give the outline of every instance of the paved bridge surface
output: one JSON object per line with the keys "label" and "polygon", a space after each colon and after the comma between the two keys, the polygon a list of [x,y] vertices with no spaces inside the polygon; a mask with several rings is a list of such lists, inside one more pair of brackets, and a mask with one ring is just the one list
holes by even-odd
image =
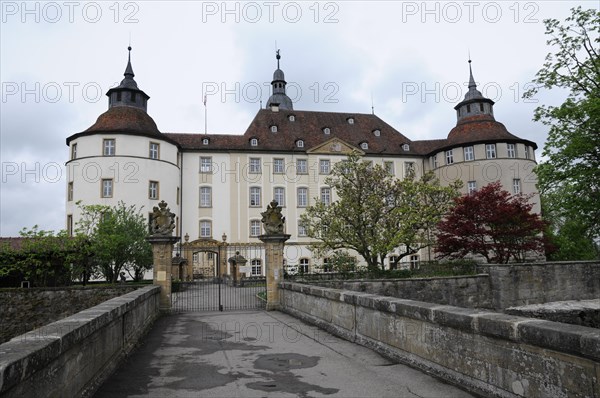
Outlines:
{"label": "paved bridge surface", "polygon": [[260,311],[240,311],[236,312],[205,312],[174,314],[159,318],[141,345],[100,388],[95,397],[324,397],[474,397],[468,393],[412,368],[391,362],[373,351],[338,338],[324,331],[283,313]]}

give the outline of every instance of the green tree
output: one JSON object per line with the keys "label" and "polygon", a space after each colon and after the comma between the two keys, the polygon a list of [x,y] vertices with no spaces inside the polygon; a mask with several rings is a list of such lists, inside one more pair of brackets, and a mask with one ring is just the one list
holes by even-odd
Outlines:
{"label": "green tree", "polygon": [[82,215],[80,220],[77,224],[77,231],[89,238],[90,245],[89,249],[93,256],[93,260],[98,267],[99,272],[104,276],[106,280],[113,283],[117,282],[120,272],[127,271],[134,280],[141,280],[145,271],[152,267],[152,252],[150,244],[145,240],[148,235],[148,227],[145,218],[134,205],[127,206],[121,201],[117,206],[111,207],[99,205],[80,205]]}
{"label": "green tree", "polygon": [[392,176],[383,167],[365,162],[356,154],[350,154],[346,160],[337,163],[333,168],[331,174],[325,181],[338,198],[331,203],[326,204],[317,199],[315,204],[308,207],[301,217],[301,222],[307,229],[307,235],[317,240],[313,245],[315,250],[324,251],[342,249],[352,249],[363,257],[370,270],[383,269],[386,256],[401,246],[403,248],[398,260],[407,255],[415,253],[420,249],[432,244],[431,228],[436,225],[452,202],[452,198],[458,194],[456,187],[441,187],[438,181],[429,173],[417,181],[412,175],[401,181]]}
{"label": "green tree", "polygon": [[30,229],[24,228],[19,232],[23,239],[21,247],[15,254],[15,267],[21,274],[24,279],[29,281],[35,286],[61,286],[70,285],[71,281],[71,261],[73,260],[74,252],[73,241],[64,230],[57,233],[50,231],[40,230],[37,225]]}
{"label": "green tree", "polygon": [[534,87],[525,93],[525,98],[531,98],[542,89],[563,89],[569,91],[566,100],[559,106],[538,106],[533,119],[549,126],[549,134],[542,155],[547,159],[537,166],[536,171],[539,181],[539,187],[545,209],[552,214],[553,233],[559,233],[565,238],[569,235],[558,230],[569,219],[569,229],[574,228],[573,221],[578,220],[581,224],[577,229],[590,239],[600,237],[600,46],[600,12],[593,9],[585,10],[579,7],[571,10],[572,14],[562,23],[555,19],[544,20],[546,32],[550,37],[547,42],[554,52],[549,53],[542,68],[538,71],[534,80]]}

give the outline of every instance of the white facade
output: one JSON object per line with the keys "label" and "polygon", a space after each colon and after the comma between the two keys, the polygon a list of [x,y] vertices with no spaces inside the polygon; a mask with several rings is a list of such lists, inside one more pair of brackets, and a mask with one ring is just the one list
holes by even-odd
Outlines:
{"label": "white facade", "polygon": [[[325,181],[331,168],[351,151],[360,151],[365,160],[383,166],[402,179],[409,168],[415,169],[417,179],[426,171],[433,170],[444,185],[460,178],[465,193],[499,180],[505,189],[514,193],[537,194],[534,152],[537,144],[510,134],[493,116],[493,101],[485,98],[477,91],[472,77],[465,100],[456,106],[458,122],[445,140],[412,141],[374,115],[303,111],[293,111],[291,101],[276,102],[286,97],[283,71],[276,69],[273,82],[278,94],[270,99],[269,108],[260,110],[245,133],[239,135],[161,134],[146,111],[147,95],[137,88],[129,62],[121,86],[109,90],[109,108],[92,127],[67,139],[71,155],[68,162],[67,211],[67,228],[71,230],[80,218],[77,203],[115,205],[120,201],[134,205],[148,213],[163,199],[177,216],[177,235],[193,241],[197,239],[221,240],[225,234],[228,242],[259,243],[258,235],[262,233],[261,214],[271,200],[276,199],[282,204],[282,212],[286,219],[286,233],[292,235],[286,246],[286,265],[294,272],[301,269],[312,271],[325,260],[314,258],[307,246],[311,240],[303,234],[299,220],[306,207],[324,199],[335,200],[335,192],[328,191]],[[417,255],[403,258],[403,264],[429,259],[430,251],[426,249]],[[244,270],[250,276],[253,272],[249,262]],[[536,195],[534,210],[540,212],[539,201]]]}

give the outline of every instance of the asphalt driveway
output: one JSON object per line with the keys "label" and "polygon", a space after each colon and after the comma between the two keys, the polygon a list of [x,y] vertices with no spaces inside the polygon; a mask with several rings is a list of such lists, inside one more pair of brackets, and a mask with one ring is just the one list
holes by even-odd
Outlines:
{"label": "asphalt driveway", "polygon": [[259,311],[186,313],[163,316],[158,320],[141,345],[101,387],[95,396],[99,398],[132,397],[391,397],[473,397],[470,394],[419,371],[390,361],[371,350],[338,338],[324,331],[283,313]]}

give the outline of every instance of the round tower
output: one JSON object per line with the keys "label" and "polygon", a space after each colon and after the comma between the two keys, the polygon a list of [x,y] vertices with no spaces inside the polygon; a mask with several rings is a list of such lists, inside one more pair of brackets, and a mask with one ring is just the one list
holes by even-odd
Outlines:
{"label": "round tower", "polygon": [[[500,181],[504,189],[512,193],[537,194],[536,184],[537,178],[533,170],[536,164],[534,156],[537,145],[533,142],[518,137],[510,133],[503,124],[495,120],[492,100],[484,97],[477,87],[472,73],[471,60],[469,60],[469,77],[468,90],[463,100],[454,107],[457,113],[457,124],[430,155],[429,167],[436,171],[442,182],[447,183],[456,179],[463,180],[463,193],[469,193],[495,181]],[[536,203],[533,211],[540,212],[539,197],[531,199]]]}
{"label": "round tower", "polygon": [[178,144],[161,133],[153,120],[147,113],[147,103],[149,96],[137,87],[131,63],[131,47],[129,47],[129,56],[123,79],[119,86],[110,89],[106,94],[109,99],[108,110],[100,116],[94,124],[84,131],[70,136],[65,140],[70,149],[70,160],[66,163],[67,173],[67,230],[71,232],[75,230],[80,217],[78,202],[85,206],[93,204],[115,206],[121,201],[128,205],[135,205],[144,214],[149,214],[161,200],[166,200],[172,211],[179,215],[179,165]]}

